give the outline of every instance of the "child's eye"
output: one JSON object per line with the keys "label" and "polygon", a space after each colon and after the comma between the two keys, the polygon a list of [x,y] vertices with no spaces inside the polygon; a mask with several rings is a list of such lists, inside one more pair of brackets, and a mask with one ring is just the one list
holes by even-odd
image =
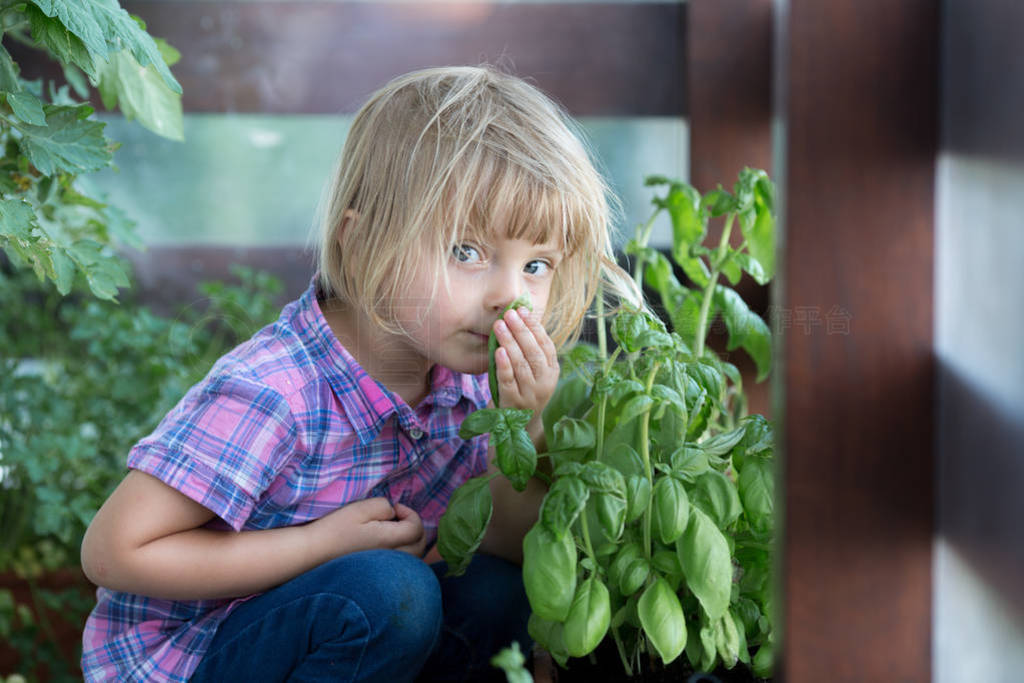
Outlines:
{"label": "child's eye", "polygon": [[529,274],[534,275],[545,275],[550,271],[551,266],[548,262],[541,260],[533,260],[526,265],[524,270]]}
{"label": "child's eye", "polygon": [[477,263],[480,259],[480,253],[475,247],[465,244],[459,244],[452,247],[452,255],[457,261],[465,263]]}

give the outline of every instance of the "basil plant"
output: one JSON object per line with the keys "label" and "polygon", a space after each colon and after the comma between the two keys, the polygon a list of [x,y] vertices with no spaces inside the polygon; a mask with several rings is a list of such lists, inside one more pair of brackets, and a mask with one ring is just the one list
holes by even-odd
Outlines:
{"label": "basil plant", "polygon": [[[774,548],[774,444],[771,424],[761,415],[748,415],[740,371],[706,344],[712,322],[720,316],[727,332],[726,352],[742,349],[755,362],[758,382],[769,375],[772,338],[768,327],[733,288],[745,272],[759,284],[769,283],[775,271],[774,188],[764,171],[743,169],[731,193],[720,187],[703,195],[683,182],[652,175],[645,183],[664,192],[653,197],[654,213],[625,249],[633,258],[635,280],[656,295],[662,318],[646,310],[621,309],[608,316],[598,309],[597,344],[579,343],[564,356],[562,379],[543,416],[548,451],[538,454],[525,431],[531,411],[494,409],[474,412],[462,425],[463,438],[489,432],[500,472],[472,479],[456,491],[440,523],[439,549],[454,574],[463,571],[481,541],[492,512],[489,478],[505,475],[520,491],[534,475],[550,484],[537,521],[524,539],[523,577],[531,607],[530,634],[559,663],[591,653],[607,636],[613,639],[627,676],[660,660],[667,665],[684,653],[696,671],[745,664],[758,676],[770,676],[774,658],[773,552]],[[671,258],[647,245],[656,218],[665,212],[672,222]],[[706,247],[708,220],[720,217],[724,225],[718,243]],[[550,475],[536,467],[547,457]]]}

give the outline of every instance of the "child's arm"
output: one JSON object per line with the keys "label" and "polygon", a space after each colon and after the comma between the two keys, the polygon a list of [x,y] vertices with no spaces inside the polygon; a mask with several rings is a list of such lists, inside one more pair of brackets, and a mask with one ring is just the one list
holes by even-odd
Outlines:
{"label": "child's arm", "polygon": [[106,501],[87,530],[82,547],[82,566],[88,578],[98,585],[116,590],[169,599],[199,599],[237,597],[267,590],[342,554],[370,548],[393,548],[421,556],[424,544],[423,527],[417,513],[403,505],[393,506],[381,497],[351,503],[309,524],[255,531],[218,531],[200,528],[215,515],[208,509],[148,474],[133,469]]}
{"label": "child's arm", "polygon": [[[553,394],[559,378],[559,365],[555,346],[543,327],[537,314],[521,315],[515,311],[507,311],[503,317],[504,324],[496,323],[495,332],[501,346],[495,356],[502,408],[528,408],[534,410],[534,416],[526,428],[538,449],[542,451],[544,438],[541,412]],[[546,492],[546,486],[538,479],[532,478],[523,492],[517,492],[503,475],[492,479],[490,485],[495,510],[480,549],[518,563],[522,561],[522,538],[537,519],[540,505]],[[490,447],[488,472],[494,472],[494,450]]]}

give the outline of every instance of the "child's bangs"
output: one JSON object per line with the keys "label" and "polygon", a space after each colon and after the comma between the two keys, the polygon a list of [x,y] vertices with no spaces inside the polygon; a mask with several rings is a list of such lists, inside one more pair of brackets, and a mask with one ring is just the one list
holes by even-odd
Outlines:
{"label": "child's bangs", "polygon": [[501,235],[507,238],[527,241],[534,244],[552,244],[561,249],[567,258],[580,248],[581,236],[574,226],[581,226],[586,218],[581,201],[569,188],[560,187],[550,180],[541,178],[526,169],[503,160],[490,163],[479,183],[466,213],[468,220],[463,224],[464,236],[486,244],[494,235]]}

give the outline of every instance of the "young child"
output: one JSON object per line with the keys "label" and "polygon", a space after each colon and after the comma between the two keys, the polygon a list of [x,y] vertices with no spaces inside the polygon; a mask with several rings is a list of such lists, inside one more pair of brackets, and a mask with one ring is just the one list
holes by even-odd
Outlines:
{"label": "young child", "polygon": [[[502,680],[487,660],[514,640],[529,645],[525,624],[529,613],[518,565],[523,534],[535,520],[544,489],[538,481],[519,494],[500,477],[493,480],[494,515],[483,545],[464,576],[450,579],[433,548],[439,519],[456,487],[491,468],[486,436],[464,441],[457,434],[463,418],[488,404],[488,335],[493,328],[501,344],[496,357],[502,407],[533,408],[530,436],[543,440],[540,416],[560,375],[556,349],[575,338],[601,279],[620,294],[630,281],[612,260],[606,188],[566,116],[533,86],[488,68],[460,67],[422,70],[397,78],[372,96],[355,117],[322,211],[318,272],[305,294],[285,308],[278,320],[226,355],[128,455],[129,472],[90,524],[82,549],[83,570],[101,588],[84,633],[82,666],[87,680],[308,681]],[[535,310],[502,310],[527,290]]]}

